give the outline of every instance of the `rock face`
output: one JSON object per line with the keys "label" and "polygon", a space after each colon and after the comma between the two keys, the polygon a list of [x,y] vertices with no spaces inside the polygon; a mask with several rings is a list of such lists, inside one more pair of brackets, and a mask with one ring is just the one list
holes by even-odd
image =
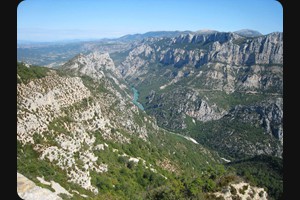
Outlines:
{"label": "rock face", "polygon": [[237,106],[232,110],[229,113],[226,117],[230,118],[234,118],[238,117],[241,121],[245,123],[248,122],[252,122],[254,126],[255,125],[259,125],[263,127],[265,131],[265,133],[275,136],[282,144],[283,142],[283,106],[283,99],[281,98],[277,98],[264,102],[263,102],[257,105],[243,106]]}
{"label": "rock face", "polygon": [[100,79],[104,77],[104,72],[108,71],[113,71],[116,75],[120,77],[120,75],[117,70],[116,70],[113,62],[108,53],[104,53],[94,52],[87,55],[80,54],[75,57],[62,66],[62,68],[66,70],[71,71],[76,75],[83,74],[91,77],[95,79]]}
{"label": "rock face", "polygon": [[[167,51],[163,51],[160,61],[168,60],[170,63],[179,65],[179,60],[184,61],[185,57],[194,58],[193,60],[187,59],[188,63],[199,66],[208,62],[221,62],[233,65],[239,65],[270,64],[283,64],[283,45],[282,41],[283,37],[282,33],[272,33],[268,35],[252,39],[248,39],[242,36],[232,33],[214,33],[216,34],[202,35],[193,35],[189,34],[181,37],[176,38],[172,41],[174,45],[198,45],[202,45],[202,51],[184,49],[186,51],[179,51],[179,49],[170,49]],[[203,46],[207,44],[207,49]]]}
{"label": "rock face", "polygon": [[119,74],[114,72],[114,65],[108,54],[102,54],[95,53],[85,56],[81,55],[75,58],[64,66],[64,70],[72,70],[73,76],[87,76],[91,78],[71,77],[67,75],[61,75],[52,69],[45,77],[38,79],[34,79],[27,84],[22,83],[17,85],[17,101],[18,105],[17,116],[17,140],[23,145],[33,145],[34,150],[39,153],[39,159],[49,161],[56,164],[60,169],[65,171],[68,177],[68,181],[78,184],[85,189],[97,193],[98,189],[91,184],[91,178],[90,171],[98,173],[104,173],[108,171],[109,166],[101,161],[95,154],[95,148],[100,144],[96,142],[95,132],[105,139],[121,143],[130,143],[129,137],[122,134],[123,131],[147,141],[147,130],[146,125],[157,128],[155,121],[147,117],[143,118],[140,123],[136,123],[136,117],[141,111],[131,102],[130,95],[123,90],[126,86],[118,82],[117,75]]}
{"label": "rock face", "polygon": [[[228,112],[219,108],[214,104],[210,105],[202,98],[196,90],[186,89],[179,89],[179,88],[169,92],[158,95],[153,91],[149,96],[145,97],[150,100],[146,104],[146,109],[152,114],[156,117],[160,125],[165,126],[172,129],[185,129],[187,125],[186,125],[185,121],[186,115],[200,121],[204,122],[212,120],[218,120]],[[171,115],[172,120],[168,120]]]}
{"label": "rock face", "polygon": [[[157,38],[146,40],[131,50],[118,67],[124,78],[131,84],[141,91],[140,100],[148,113],[155,116],[161,126],[174,130],[189,130],[193,125],[187,123],[188,117],[205,124],[211,121],[238,119],[244,124],[256,125],[257,131],[275,138],[283,144],[283,103],[282,99],[283,89],[283,33],[276,32],[266,35],[261,35],[252,31],[243,30],[236,33],[213,32],[205,33],[190,33],[171,38]],[[257,129],[261,127],[263,131]],[[223,130],[218,128],[220,132]]]}
{"label": "rock face", "polygon": [[211,68],[206,76],[218,79],[225,79],[228,84],[232,83],[236,83],[230,92],[232,92],[241,84],[237,81],[243,82],[246,88],[253,87],[259,89],[266,86],[282,84],[273,79],[282,79],[282,71],[283,57],[283,37],[282,33],[272,33],[268,35],[255,38],[246,38],[234,33],[217,33],[211,34],[189,34],[170,39],[157,39],[153,41],[146,42],[138,46],[132,50],[120,66],[123,76],[132,80],[138,77],[142,79],[145,74],[150,73],[152,64],[159,63],[163,65],[170,65],[179,68],[188,67],[184,70],[181,70],[181,72],[191,73],[197,69],[206,65]]}
{"label": "rock face", "polygon": [[241,183],[234,184],[230,184],[228,187],[224,188],[222,192],[220,192],[214,193],[215,196],[220,198],[221,197],[226,200],[240,199],[244,199],[261,200],[266,200],[268,199],[268,195],[266,191],[262,188],[254,187],[249,185],[248,183],[240,182]]}
{"label": "rock face", "polygon": [[17,190],[19,197],[25,200],[62,200],[62,198],[58,196],[53,192],[52,192],[49,190],[35,185],[35,183],[28,179],[26,177],[19,173],[17,173]]}
{"label": "rock face", "polygon": [[[119,67],[124,77],[130,81],[138,78],[142,80],[159,67],[159,63],[165,66],[171,66],[175,68],[166,67],[158,69],[163,75],[173,76],[168,80],[179,79],[193,75],[207,81],[209,79],[216,79],[210,82],[220,82],[219,88],[209,83],[205,85],[212,89],[226,90],[228,88],[228,92],[244,89],[249,90],[268,90],[271,85],[276,85],[277,92],[282,92],[282,75],[283,53],[283,33],[272,33],[268,35],[255,38],[248,38],[232,33],[223,33],[217,32],[210,34],[188,34],[173,38],[164,38],[147,41],[136,47],[131,50],[126,58]],[[174,73],[169,75],[169,71]],[[179,81],[173,81],[174,84]]]}
{"label": "rock face", "polygon": [[22,84],[18,84],[17,87],[18,102],[19,108],[17,111],[18,119],[17,123],[18,131],[17,139],[25,143],[29,142],[34,143],[32,137],[35,132],[39,132],[48,131],[47,125],[55,118],[59,116],[62,111],[61,108],[67,107],[84,99],[89,97],[91,95],[90,91],[86,88],[80,78],[62,77],[53,72],[53,73],[43,79],[33,81],[26,85]]}
{"label": "rock face", "polygon": [[[160,126],[175,130],[181,130],[187,133],[192,133],[196,130],[199,135],[207,135],[207,137],[197,137],[197,135],[193,135],[201,143],[212,146],[216,150],[220,149],[223,153],[227,152],[229,156],[232,155],[236,157],[250,156],[264,154],[280,157],[282,157],[283,147],[283,102],[281,97],[271,97],[249,105],[239,105],[227,110],[210,101],[211,96],[203,96],[196,90],[180,88],[176,88],[165,93],[157,95],[153,90],[150,95],[146,97],[145,109],[151,114],[155,116]],[[200,125],[196,125],[196,121],[201,121]],[[258,131],[261,136],[257,135]]]}

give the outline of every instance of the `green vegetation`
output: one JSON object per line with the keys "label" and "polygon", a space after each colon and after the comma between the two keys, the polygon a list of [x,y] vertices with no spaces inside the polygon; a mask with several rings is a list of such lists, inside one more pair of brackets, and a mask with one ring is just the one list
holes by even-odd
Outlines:
{"label": "green vegetation", "polygon": [[56,165],[48,160],[43,160],[39,159],[39,153],[33,149],[33,145],[29,144],[23,145],[17,140],[17,171],[22,174],[29,179],[33,181],[39,185],[39,186],[49,188],[43,184],[39,184],[37,177],[43,177],[47,181],[53,180],[61,185],[66,189],[71,188],[76,190],[83,194],[94,195],[89,191],[85,190],[78,185],[68,182],[68,178],[65,171],[61,169]]}
{"label": "green vegetation", "polygon": [[228,157],[231,160],[238,159],[242,159],[250,156],[248,155],[253,155],[252,149],[255,147],[255,151],[265,149],[269,144],[271,148],[276,149],[279,142],[277,139],[270,135],[264,134],[263,128],[249,123],[246,123],[239,119],[231,119],[223,118],[219,120],[215,121],[202,122],[196,121],[196,123],[191,122],[191,118],[187,116],[186,121],[189,128],[184,132],[189,135],[208,148],[217,151],[222,156]]}
{"label": "green vegetation", "polygon": [[236,195],[237,193],[236,187],[235,189],[234,187],[230,185],[230,190],[231,194]]}
{"label": "green vegetation", "polygon": [[232,108],[237,105],[247,105],[255,103],[263,100],[266,99],[266,95],[258,94],[248,94],[240,92],[234,92],[230,94],[228,94],[223,91],[199,91],[199,94],[204,97],[204,96],[208,98],[209,99],[208,104],[212,104],[211,105],[215,103],[219,107],[223,109],[230,110],[228,109]]}
{"label": "green vegetation", "polygon": [[263,187],[267,189],[268,194],[271,200],[274,199],[278,200],[283,198],[283,163],[282,159],[274,157],[264,155],[260,155],[249,159],[245,159],[234,162],[232,162],[226,165],[235,168],[238,175],[243,177],[249,182],[254,185],[258,185],[259,187]]}
{"label": "green vegetation", "polygon": [[81,78],[85,86],[95,95],[99,93],[112,93],[105,87],[105,83],[103,82],[96,82],[94,79],[89,76],[85,75],[81,75]]}
{"label": "green vegetation", "polygon": [[244,195],[246,190],[248,189],[248,185],[244,185],[243,187],[239,189],[239,193]]}
{"label": "green vegetation", "polygon": [[239,45],[240,46],[245,45],[248,39],[249,38],[243,37],[233,40],[233,44]]}
{"label": "green vegetation", "polygon": [[[73,189],[78,191],[82,194],[88,195],[93,199],[109,198],[116,199],[203,199],[206,193],[219,190],[231,181],[235,179],[222,165],[218,165],[213,159],[215,155],[206,151],[201,145],[194,144],[182,137],[169,133],[160,131],[156,133],[149,134],[149,143],[128,134],[121,130],[114,130],[123,133],[132,140],[130,144],[122,144],[112,141],[103,139],[99,131],[92,133],[96,138],[95,144],[101,144],[106,143],[109,145],[102,150],[95,150],[94,154],[98,157],[97,164],[104,163],[108,165],[108,172],[99,174],[94,171],[90,170],[93,185],[99,189],[99,194],[95,195],[76,184],[68,182],[68,178],[65,171],[56,166],[54,162],[39,159],[40,154],[33,149],[33,145],[23,145],[17,140],[17,151],[18,171],[38,184],[37,176],[42,176],[48,181],[54,180],[59,183],[69,191]],[[49,137],[50,133],[42,133],[47,139],[47,141],[37,134],[33,137],[36,143],[58,145],[50,141],[56,139]],[[173,172],[164,169],[164,164],[160,164],[166,161],[175,168]],[[146,161],[140,160],[137,164],[129,160],[129,156],[137,158],[140,157]],[[80,168],[79,155],[73,155]],[[57,119],[55,124],[59,125],[64,118]],[[71,199],[81,199],[83,198],[75,194]],[[68,196],[62,195],[63,199],[68,199]],[[155,173],[151,168],[157,169]],[[127,156],[121,156],[124,152]],[[48,187],[41,184],[39,185],[43,187]],[[209,160],[209,164],[205,163]],[[116,149],[119,151],[112,151]]]}
{"label": "green vegetation", "polygon": [[[164,73],[165,71],[166,66],[161,65],[163,64],[158,64],[150,63],[147,68],[149,69],[151,73],[149,73],[147,77],[141,77],[133,81],[131,81],[132,85],[137,89],[139,93],[139,97],[138,101],[143,103],[145,100],[146,96],[148,96],[150,91],[152,90],[159,91],[159,87],[169,82],[170,80],[169,73],[167,74]],[[173,70],[177,71],[176,69]]]}
{"label": "green vegetation", "polygon": [[[131,143],[119,143],[113,140],[105,140],[102,135],[101,129],[87,132],[96,137],[95,144],[106,144],[103,150],[92,150],[97,158],[96,164],[108,164],[108,172],[98,173],[90,169],[92,185],[99,189],[99,194],[95,195],[76,184],[70,183],[65,171],[54,164],[58,161],[41,160],[39,152],[33,149],[33,145],[27,144],[23,146],[17,140],[17,170],[43,187],[49,187],[39,183],[36,176],[43,176],[48,181],[53,180],[59,183],[69,191],[74,190],[87,195],[92,199],[221,199],[208,194],[219,190],[238,179],[237,174],[243,177],[252,184],[267,188],[270,196],[275,199],[282,199],[282,160],[271,157],[262,157],[249,158],[253,150],[262,150],[267,146],[276,148],[278,141],[270,135],[265,135],[263,129],[255,124],[245,123],[239,119],[230,119],[225,117],[217,121],[201,122],[193,122],[192,118],[188,116],[184,119],[188,127],[184,130],[174,130],[197,140],[201,144],[195,144],[182,137],[165,130],[153,128],[152,124],[144,120],[148,115],[144,112],[133,113],[133,122],[141,127],[145,125],[148,133],[147,141],[138,138],[138,128],[131,133],[117,126],[113,120],[110,128],[112,135],[119,133],[129,139]],[[147,108],[153,106],[152,111],[159,112],[160,116],[156,116],[159,125],[164,125],[165,120],[180,124],[181,113],[177,113],[175,102],[185,95],[190,86],[197,90],[201,98],[205,98],[210,105],[215,104],[224,109],[229,109],[237,105],[247,105],[263,100],[266,96],[258,94],[247,94],[240,92],[229,94],[221,91],[207,90],[206,82],[194,76],[188,76],[161,91],[159,87],[168,83],[173,79],[180,69],[174,67],[170,68],[161,64],[149,63],[149,74],[135,79],[131,83],[139,92],[139,101]],[[50,131],[40,134],[36,133],[33,137],[35,143],[47,146],[60,146],[56,139],[58,134],[71,134],[65,124],[69,125],[74,122],[72,111],[82,111],[98,98],[107,95],[114,96],[110,88],[117,90],[125,97],[125,92],[110,77],[104,80],[96,81],[88,76],[82,75],[81,78],[85,86],[92,92],[92,96],[62,109],[64,116],[56,118],[47,125]],[[23,63],[17,63],[18,83],[26,83],[30,80],[46,76],[49,69],[35,66],[28,68]],[[154,99],[151,104],[147,104],[146,98],[151,90],[156,90],[156,96],[164,95],[167,99]],[[179,43],[177,47],[189,49],[197,48],[206,50],[210,44],[197,44],[187,47]],[[115,100],[108,109],[112,114],[121,114],[118,107],[120,100]],[[129,52],[111,54],[116,57],[115,64],[119,65]],[[77,167],[82,168],[84,163],[80,158],[79,152],[75,152],[74,157]],[[220,155],[234,161],[225,166],[220,163]],[[83,142],[80,150],[87,150],[92,149],[87,143]],[[130,161],[130,157],[139,158],[139,162]],[[80,195],[75,194],[72,199],[82,199]],[[208,65],[203,65],[200,70],[208,70]],[[58,71],[61,76],[67,75],[68,72]],[[165,44],[169,41],[158,41],[157,43]],[[237,193],[236,189],[230,188],[233,194]],[[158,107],[158,103],[163,103],[163,107]],[[240,192],[242,193],[248,188],[242,188]],[[125,88],[128,94],[133,92]],[[69,198],[65,195],[61,195],[65,199]],[[134,77],[128,77],[129,81]],[[176,91],[178,96],[174,95]]]}
{"label": "green vegetation", "polygon": [[50,122],[48,126],[48,129],[51,130],[56,131],[54,132],[59,133],[70,134],[68,130],[66,129],[65,124],[65,123],[69,123],[68,124],[74,121],[69,115],[67,116],[65,116],[57,118]]}
{"label": "green vegetation", "polygon": [[24,63],[17,62],[17,75],[18,75],[17,79],[17,83],[22,83],[26,84],[27,83],[31,80],[33,79],[37,79],[45,77],[49,71],[49,69],[45,67],[35,66],[26,67]]}
{"label": "green vegetation", "polygon": [[128,56],[131,49],[129,50],[118,52],[116,52],[110,53],[110,57],[111,57],[113,61],[115,66],[119,66],[126,58]]}
{"label": "green vegetation", "polygon": [[[268,95],[258,94],[248,94],[241,92],[234,92],[230,94],[228,94],[224,91],[210,90],[203,90],[199,89],[199,90],[196,89],[199,95],[199,98],[204,99],[208,98],[207,103],[210,105],[216,104],[219,107],[223,109],[228,110],[232,108],[237,105],[246,105],[253,104],[255,103],[263,100],[269,98],[269,96]],[[167,97],[171,97],[178,98],[177,96],[174,96],[175,91],[178,92],[176,91],[187,93],[187,91],[193,91],[186,87],[181,87],[180,84],[174,84],[174,86],[167,89],[159,93],[165,93]]]}
{"label": "green vegetation", "polygon": [[[111,77],[107,77],[107,81],[108,80],[110,81],[106,83],[109,83],[109,86],[113,88],[113,89],[118,91],[121,95],[125,97],[126,96],[132,92],[129,88],[130,88],[128,84],[123,80],[122,79],[118,80],[119,82],[119,84],[116,83]],[[123,88],[120,87],[120,85],[123,85],[127,86],[127,87],[123,89]]]}

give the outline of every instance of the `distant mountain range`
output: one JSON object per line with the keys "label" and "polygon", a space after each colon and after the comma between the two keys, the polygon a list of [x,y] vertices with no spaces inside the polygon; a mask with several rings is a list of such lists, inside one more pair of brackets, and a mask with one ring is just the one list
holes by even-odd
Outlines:
{"label": "distant mountain range", "polygon": [[[76,39],[64,40],[52,42],[39,42],[24,40],[17,40],[17,60],[25,62],[29,64],[34,64],[52,67],[60,66],[61,65],[76,55],[80,53],[89,53],[96,49],[101,52],[108,52],[110,53],[121,50],[129,49],[138,43],[149,38],[155,39],[160,38],[172,38],[180,36],[189,35],[210,35],[220,33],[226,33],[213,30],[203,29],[196,31],[188,31],[190,30],[182,31],[154,31],[148,32],[141,34],[130,34],[117,38],[87,39],[86,40],[80,39]],[[243,37],[253,37],[262,36],[262,34],[257,31],[248,29],[245,29],[233,32]]]}
{"label": "distant mountain range", "polygon": [[[201,34],[205,35],[210,34],[217,33],[220,31],[205,29],[201,30],[195,31],[156,31],[147,32],[143,34],[129,34],[116,39],[119,40],[139,40],[152,37],[154,38],[165,37],[176,37],[180,35],[193,34]],[[264,35],[257,31],[249,29],[243,29],[241,30],[236,31],[232,32],[235,33],[241,36],[248,37],[255,37]]]}
{"label": "distant mountain range", "polygon": [[158,37],[174,37],[178,36],[182,34],[185,34],[192,33],[192,31],[150,31],[152,32],[147,32],[143,34],[130,34],[123,36],[117,39],[120,40],[139,40],[151,37],[157,38]]}
{"label": "distant mountain range", "polygon": [[[189,33],[194,34],[209,34],[218,32],[220,31],[205,29],[201,29],[203,30],[193,31],[188,31],[190,30],[182,31],[152,31],[144,33],[130,34],[125,35],[117,38],[113,38],[85,39],[69,39],[57,41],[47,42],[34,41],[26,40],[17,40],[17,44],[20,45],[24,45],[31,44],[29,45],[38,44],[50,44],[69,43],[78,42],[99,41],[130,41],[141,40],[147,38],[154,37],[152,38],[167,37],[175,37],[180,35],[184,35]],[[234,31],[234,33],[247,37],[254,37],[260,36],[264,35],[255,30],[247,29],[241,29],[243,30]]]}

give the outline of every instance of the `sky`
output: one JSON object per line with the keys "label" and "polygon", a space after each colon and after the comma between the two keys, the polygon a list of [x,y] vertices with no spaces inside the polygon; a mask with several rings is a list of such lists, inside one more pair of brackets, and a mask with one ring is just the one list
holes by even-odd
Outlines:
{"label": "sky", "polygon": [[113,38],[120,37],[127,34],[143,33],[151,31],[173,31],[177,30],[182,31],[188,30],[195,31],[206,29],[215,30],[223,32],[231,32],[243,29],[250,29],[258,31],[263,34],[267,34],[273,32],[283,32],[283,9],[280,3],[275,0],[25,0],[18,5],[17,10],[17,39],[31,41],[56,41],[78,39],[90,39]]}

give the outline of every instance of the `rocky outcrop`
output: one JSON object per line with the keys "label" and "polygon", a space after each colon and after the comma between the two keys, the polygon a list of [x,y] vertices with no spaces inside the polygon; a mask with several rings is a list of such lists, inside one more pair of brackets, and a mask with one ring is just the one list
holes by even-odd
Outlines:
{"label": "rocky outcrop", "polygon": [[27,84],[17,84],[17,100],[18,104],[17,117],[17,139],[25,143],[34,143],[32,137],[35,132],[39,132],[41,133],[49,130],[47,125],[55,118],[61,115],[62,109],[89,97],[91,93],[84,85],[81,79],[77,77],[72,78],[70,77],[62,77],[58,75],[53,71],[50,75],[42,79],[38,79]]}
{"label": "rocky outcrop", "polygon": [[[218,41],[213,43],[209,52],[209,57],[208,55],[210,61],[227,63],[233,65],[243,65],[266,64],[283,64],[283,33],[271,33],[271,34],[253,39],[234,38],[229,42],[223,44]],[[239,44],[239,40],[245,40],[244,43]]]}
{"label": "rocky outcrop", "polygon": [[223,188],[222,192],[219,192],[213,193],[216,198],[220,198],[223,197],[223,199],[228,200],[239,199],[243,199],[262,200],[266,200],[268,199],[268,195],[264,188],[260,188],[252,186],[247,183],[243,182],[239,182],[241,183],[235,183],[231,184],[225,188]]}
{"label": "rocky outcrop", "polygon": [[[182,129],[186,128],[185,117],[189,116],[203,122],[219,119],[226,114],[226,111],[220,108],[215,104],[210,105],[202,98],[196,90],[188,89],[187,90],[178,88],[178,89],[159,95],[157,95],[153,90],[146,98],[148,99],[145,109],[155,116],[160,124],[169,127],[167,128],[178,129],[176,128]],[[171,116],[173,120],[168,120],[169,116]]]}
{"label": "rocky outcrop", "polygon": [[80,54],[76,56],[72,59],[63,65],[61,68],[67,71],[71,71],[76,75],[83,75],[83,74],[91,77],[95,79],[100,79],[104,77],[105,75],[104,71],[109,71],[115,75],[119,77],[120,77],[120,74],[118,70],[116,70],[113,60],[110,57],[108,53],[100,53],[96,51],[94,52],[86,55]]}
{"label": "rocky outcrop", "polygon": [[60,197],[55,193],[47,189],[36,186],[36,184],[32,181],[27,178],[26,177],[19,173],[17,173],[17,192],[20,198],[21,198],[25,200],[62,200],[62,198]]}
{"label": "rocky outcrop", "polygon": [[235,39],[239,38],[239,36],[233,33],[215,32],[213,32],[208,34],[198,33],[192,34],[182,35],[173,39],[172,41],[174,44],[179,43],[192,43],[192,44],[216,42],[217,41],[221,43],[223,43],[228,41],[231,39]]}
{"label": "rocky outcrop", "polygon": [[205,122],[205,121],[216,120],[222,117],[225,113],[225,111],[221,112],[222,113],[217,112],[218,108],[215,104],[211,106],[209,106],[207,102],[203,100],[197,105],[191,106],[187,105],[188,108],[187,109],[186,114],[191,117],[196,118],[197,120]]}

